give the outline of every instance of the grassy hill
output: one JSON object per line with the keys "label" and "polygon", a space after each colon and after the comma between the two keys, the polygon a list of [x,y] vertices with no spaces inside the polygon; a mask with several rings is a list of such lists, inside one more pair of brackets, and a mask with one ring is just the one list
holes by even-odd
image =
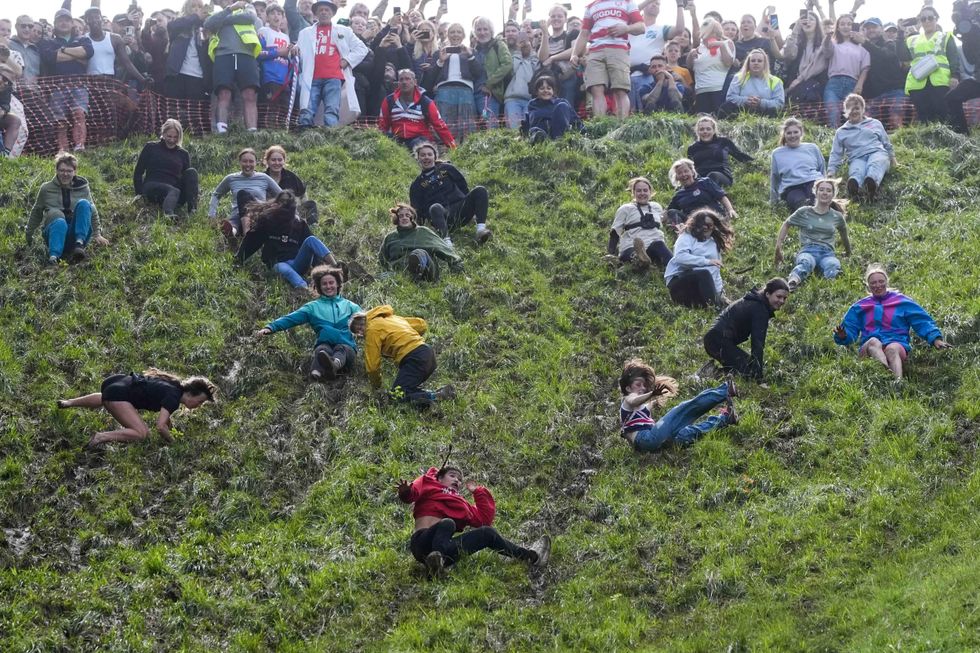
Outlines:
{"label": "grassy hill", "polygon": [[[344,292],[364,307],[390,302],[400,314],[425,316],[440,365],[434,383],[456,382],[461,398],[427,413],[379,404],[361,373],[340,385],[308,384],[309,330],[253,341],[251,331],[301,303],[256,260],[240,271],[203,213],[172,224],[131,203],[131,175],[140,139],[85,153],[79,173],[91,180],[111,245],[83,266],[46,269],[23,251],[22,229],[37,186],[54,174],[49,160],[3,161],[0,194],[0,638],[1,650],[564,651],[963,651],[980,649],[980,542],[978,457],[980,288],[980,147],[939,127],[902,130],[894,138],[901,168],[887,178],[880,203],[850,210],[853,255],[836,281],[812,280],[794,295],[770,327],[767,389],[745,382],[740,425],[711,434],[692,448],[637,456],[618,437],[618,375],[623,360],[638,354],[681,381],[681,399],[704,387],[690,376],[705,359],[699,340],[715,313],[672,306],[660,274],[608,269],[598,260],[628,177],[650,175],[663,205],[670,199],[666,171],[691,140],[687,119],[670,117],[590,124],[588,135],[532,148],[502,130],[473,137],[453,157],[455,165],[491,191],[492,244],[478,249],[470,228],[454,238],[466,261],[465,272],[422,287],[379,270],[375,252],[388,226],[386,208],[406,196],[417,169],[407,152],[371,131],[271,135],[254,144],[243,134],[187,144],[207,190],[232,168],[238,147],[281,142],[322,208],[317,233],[342,258],[366,269]],[[445,579],[427,581],[407,551],[411,512],[394,498],[394,482],[440,461],[451,444],[455,461],[496,494],[501,532],[528,543],[544,530],[556,538],[552,564],[540,573],[487,553],[465,560]],[[111,420],[106,413],[54,410],[55,398],[92,391],[106,374],[151,366],[208,375],[222,387],[222,403],[175,418],[183,435],[169,448],[157,438],[89,453],[80,447]],[[894,386],[887,371],[833,344],[830,330],[862,291],[861,272],[873,260],[890,265],[894,284],[930,309],[956,349],[937,353],[917,343],[905,385]],[[767,205],[768,152],[776,142],[776,123],[752,119],[727,130],[757,161],[736,169],[737,241],[722,270],[731,297],[772,276],[772,244],[783,215]],[[809,133],[828,152],[831,131]]]}

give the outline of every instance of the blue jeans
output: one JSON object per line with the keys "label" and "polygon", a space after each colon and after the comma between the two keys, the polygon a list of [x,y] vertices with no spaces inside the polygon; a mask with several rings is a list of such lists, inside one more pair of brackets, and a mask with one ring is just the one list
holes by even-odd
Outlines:
{"label": "blue jeans", "polygon": [[846,75],[836,75],[829,78],[825,86],[823,98],[827,113],[829,126],[834,129],[840,126],[843,109],[842,104],[847,95],[852,92],[856,84],[856,79],[850,77]]}
{"label": "blue jeans", "polygon": [[342,80],[338,79],[313,79],[311,87],[309,105],[301,111],[298,123],[302,126],[313,126],[315,115],[321,101],[324,105],[323,123],[327,127],[332,127],[339,122],[341,96]]}
{"label": "blue jeans", "polygon": [[[48,256],[61,258],[69,241],[69,223],[63,216],[49,223],[42,232],[48,247]],[[91,236],[91,225],[92,205],[86,200],[79,200],[75,206],[72,224],[71,244],[78,242],[86,245]]]}
{"label": "blue jeans", "polygon": [[305,288],[307,284],[303,276],[312,268],[315,261],[324,258],[330,254],[330,250],[315,236],[309,236],[303,242],[294,260],[280,262],[274,265],[273,270],[282,277],[294,287],[299,288]]}
{"label": "blue jeans", "polygon": [[640,75],[633,75],[630,77],[631,87],[629,94],[630,106],[634,113],[638,113],[642,112],[642,105],[641,98],[643,94],[649,93],[657,81],[652,75],[646,74]]}
{"label": "blue jeans", "polygon": [[474,91],[474,104],[476,115],[484,118],[488,128],[494,128],[498,126],[497,121],[497,117],[500,112],[500,104],[492,95],[488,95],[478,91]]}
{"label": "blue jeans", "polygon": [[795,260],[796,265],[790,274],[797,276],[801,281],[807,278],[815,269],[819,269],[824,278],[832,279],[839,275],[841,267],[841,262],[835,255],[834,250],[824,245],[811,244],[804,247],[797,255]]}
{"label": "blue jeans", "polygon": [[869,178],[873,179],[876,185],[880,186],[885,173],[890,169],[890,158],[887,152],[882,151],[858,158],[849,158],[848,167],[849,178],[856,180],[859,185],[863,185],[864,181]]}
{"label": "blue jeans", "polygon": [[718,387],[705,390],[692,399],[681,403],[666,413],[653,427],[635,432],[634,448],[639,451],[655,451],[674,441],[684,445],[692,444],[706,433],[727,424],[727,418],[722,415],[714,415],[696,424],[693,421],[717,405],[725,401],[728,395],[727,384],[723,383]]}
{"label": "blue jeans", "polygon": [[530,100],[520,99],[506,99],[504,105],[504,113],[507,127],[513,129],[519,128],[527,111]]}
{"label": "blue jeans", "polygon": [[575,109],[577,109],[578,88],[581,83],[581,79],[576,74],[570,78],[564,81],[559,82],[560,90],[560,96],[568,101],[571,106]]}

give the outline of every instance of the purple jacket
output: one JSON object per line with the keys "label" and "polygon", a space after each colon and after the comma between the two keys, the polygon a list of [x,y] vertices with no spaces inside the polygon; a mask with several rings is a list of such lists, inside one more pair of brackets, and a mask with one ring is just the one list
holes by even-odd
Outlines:
{"label": "purple jacket", "polygon": [[859,340],[861,347],[872,337],[880,340],[882,344],[900,343],[908,352],[911,348],[909,339],[910,327],[919,336],[931,344],[942,335],[940,330],[931,316],[918,304],[903,294],[893,291],[889,291],[879,299],[870,295],[853,304],[844,317],[843,327],[846,332],[846,338],[833,337],[838,345],[846,345]]}

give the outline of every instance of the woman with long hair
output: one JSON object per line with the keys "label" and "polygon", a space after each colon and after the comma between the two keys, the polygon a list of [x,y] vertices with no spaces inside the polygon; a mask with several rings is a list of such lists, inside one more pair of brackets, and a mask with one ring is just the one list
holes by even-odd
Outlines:
{"label": "woman with long hair", "polygon": [[729,303],[723,292],[723,283],[720,272],[722,265],[721,254],[733,247],[734,235],[728,221],[710,209],[701,208],[691,214],[675,243],[673,255],[666,267],[664,276],[672,301],[690,307],[713,305],[718,308],[724,308]]}
{"label": "woman with long hair", "polygon": [[104,379],[99,392],[70,399],[58,400],[57,407],[63,409],[76,407],[94,409],[105,408],[123,428],[96,433],[85,446],[92,447],[108,442],[131,442],[145,439],[150,430],[139,415],[140,410],[160,412],[156,422],[156,429],[167,443],[173,443],[171,415],[183,406],[193,410],[208,401],[214,401],[217,388],[211,381],[202,376],[182,377],[152,367],[139,374],[115,374]]}
{"label": "woman with long hair", "polygon": [[787,103],[800,105],[818,103],[822,101],[824,87],[826,80],[827,60],[820,55],[824,37],[819,18],[813,11],[806,11],[796,23],[783,49],[783,60],[786,64],[785,87]]}
{"label": "woman with long hair", "polygon": [[791,211],[814,203],[813,182],[826,177],[826,167],[823,155],[815,144],[802,142],[804,131],[803,122],[792,116],[784,121],[781,128],[780,146],[771,153],[770,201],[774,206],[780,199],[787,203]]}
{"label": "woman with long hair", "polygon": [[437,64],[439,56],[439,48],[437,38],[437,26],[429,21],[423,20],[413,32],[414,42],[412,50],[413,69],[418,79],[423,79],[430,69]]}
{"label": "woman with long hair", "polygon": [[821,49],[821,54],[827,63],[828,79],[824,90],[823,99],[830,127],[837,128],[840,123],[842,102],[846,96],[852,93],[861,94],[870,66],[870,53],[860,44],[865,39],[861,33],[853,30],[853,17],[849,14],[844,14],[837,18],[834,31],[827,34]]}
{"label": "woman with long hair", "polygon": [[315,200],[305,199],[307,187],[303,180],[294,172],[287,167],[287,151],[280,145],[276,144],[268,147],[262,157],[265,168],[264,172],[278,184],[282,190],[292,191],[300,203],[300,215],[304,217],[310,225],[315,224],[318,220],[318,208]]}
{"label": "woman with long hair", "polygon": [[784,222],[777,235],[775,247],[775,265],[779,266],[783,260],[782,245],[791,226],[799,228],[801,249],[795,259],[796,264],[787,280],[790,292],[794,291],[814,270],[819,270],[825,279],[832,279],[838,276],[842,265],[835,252],[835,239],[839,232],[847,257],[852,253],[845,218],[840,205],[834,201],[837,190],[837,181],[833,179],[822,179],[814,182],[815,205],[800,207]]}
{"label": "woman with long hair", "polygon": [[763,49],[754,49],[748,53],[740,72],[735,75],[729,87],[725,100],[718,112],[720,117],[727,117],[742,111],[750,112],[773,117],[782,111],[785,101],[783,82],[770,72],[769,57]]}
{"label": "woman with long hair", "polygon": [[697,140],[687,147],[687,157],[693,161],[695,168],[701,175],[710,179],[723,188],[731,186],[734,182],[733,174],[729,160],[730,156],[743,163],[747,163],[753,160],[751,156],[740,150],[736,144],[727,137],[719,135],[717,121],[710,116],[705,115],[698,118],[695,124],[694,129]]}

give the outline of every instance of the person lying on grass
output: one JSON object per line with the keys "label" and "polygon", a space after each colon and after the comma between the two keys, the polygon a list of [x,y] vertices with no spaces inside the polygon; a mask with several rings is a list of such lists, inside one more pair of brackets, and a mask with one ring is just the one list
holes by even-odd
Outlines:
{"label": "person lying on grass", "polygon": [[790,227],[797,227],[800,232],[801,249],[796,256],[796,263],[787,280],[789,291],[793,291],[815,270],[819,270],[826,280],[836,278],[840,272],[841,264],[835,253],[834,247],[837,233],[839,232],[846,256],[852,255],[845,218],[839,204],[834,201],[837,190],[837,181],[832,179],[822,179],[814,182],[815,205],[798,208],[783,224],[777,236],[775,247],[775,266],[779,266],[783,260],[782,246]]}
{"label": "person lying on grass", "polygon": [[312,269],[312,284],[319,298],[306,304],[297,310],[277,319],[255,332],[255,337],[260,338],[307,323],[318,334],[311,367],[311,376],[314,380],[333,379],[338,373],[351,370],[356,356],[357,345],[349,328],[350,318],[361,311],[361,307],[340,295],[344,279],[342,271],[338,268],[324,265]]}
{"label": "person lying on grass", "polygon": [[420,387],[435,371],[437,366],[434,352],[422,337],[428,327],[424,319],[415,317],[403,317],[396,315],[390,305],[382,305],[368,311],[355,313],[350,319],[349,326],[351,333],[356,337],[365,339],[364,358],[365,370],[373,387],[379,389],[382,383],[381,368],[382,357],[390,358],[399,367],[389,395],[392,399],[411,403],[420,407],[430,406],[436,401],[453,399],[456,391],[452,385],[446,385],[433,392]]}
{"label": "person lying on grass", "polygon": [[914,330],[916,334],[936,349],[946,349],[952,346],[943,339],[941,331],[931,316],[916,302],[894,289],[888,289],[888,275],[882,265],[875,263],[868,267],[865,274],[865,282],[871,294],[855,303],[849,308],[841,324],[834,329],[834,340],[839,345],[846,346],[856,341],[860,341],[859,356],[873,358],[889,369],[897,382],[903,379],[904,363],[911,349],[910,330]]}
{"label": "person lying on grass", "polygon": [[417,211],[412,207],[401,202],[388,210],[395,229],[386,235],[379,252],[379,258],[382,265],[389,268],[406,270],[416,280],[436,281],[440,275],[440,261],[448,265],[451,271],[459,271],[462,267],[462,261],[451,242],[442,238],[429,228],[417,225]]}
{"label": "person lying on grass", "polygon": [[167,444],[173,442],[171,416],[181,405],[193,410],[208,401],[215,401],[216,386],[205,377],[197,376],[182,378],[152,367],[139,374],[115,374],[108,377],[102,383],[100,392],[58,401],[57,406],[62,409],[76,407],[95,409],[105,408],[124,428],[96,433],[85,446],[92,447],[108,442],[128,442],[142,440],[148,436],[149,428],[140,417],[139,410],[159,412],[155,427]]}
{"label": "person lying on grass", "polygon": [[672,251],[666,246],[663,230],[663,221],[664,211],[662,205],[651,201],[653,191],[651,182],[646,177],[635,177],[628,182],[628,189],[632,196],[633,201],[620,206],[615,215],[610,231],[607,249],[609,255],[618,256],[618,260],[623,263],[632,262],[641,269],[647,268],[655,261],[660,268],[665,268],[672,257]]}
{"label": "person lying on grass", "polygon": [[[434,576],[458,562],[461,556],[475,553],[484,549],[490,549],[502,555],[524,561],[535,567],[543,567],[550,559],[551,541],[549,535],[543,535],[528,549],[503,538],[491,525],[495,516],[495,502],[490,490],[471,481],[464,482],[463,473],[457,467],[445,466],[440,469],[433,467],[410,483],[406,480],[398,480],[397,496],[405,504],[414,504],[413,513],[415,524],[409,547],[414,558],[425,566],[430,575]],[[462,486],[472,493],[475,505],[468,502],[460,493]]]}
{"label": "person lying on grass", "polygon": [[[675,379],[665,376],[658,376],[650,365],[639,359],[626,360],[619,384],[623,399],[620,409],[621,435],[637,451],[655,452],[675,442],[682,445],[691,445],[708,432],[738,422],[733,400],[738,393],[731,377],[717,387],[704,390],[694,398],[677,405],[656,421],[652,417],[652,407],[662,408],[669,398],[677,395],[678,385]],[[720,412],[695,424],[698,418],[719,404],[725,404]]]}

